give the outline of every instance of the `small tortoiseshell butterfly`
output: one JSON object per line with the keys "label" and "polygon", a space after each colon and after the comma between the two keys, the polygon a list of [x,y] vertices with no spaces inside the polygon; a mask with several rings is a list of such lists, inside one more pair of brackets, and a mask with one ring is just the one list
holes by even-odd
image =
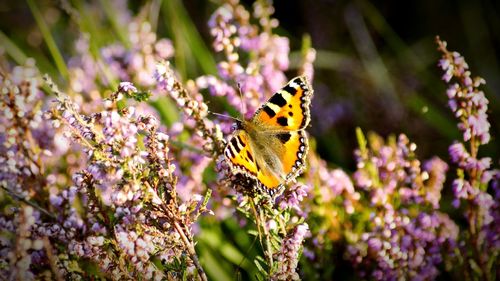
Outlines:
{"label": "small tortoiseshell butterfly", "polygon": [[257,182],[257,186],[272,194],[280,190],[283,185],[298,176],[305,167],[305,159],[308,149],[308,142],[305,130],[310,121],[310,105],[313,92],[312,88],[305,76],[299,76],[290,81],[257,110],[250,120],[237,121],[235,130],[232,137],[226,147],[224,153],[228,163],[233,173],[239,173]]}

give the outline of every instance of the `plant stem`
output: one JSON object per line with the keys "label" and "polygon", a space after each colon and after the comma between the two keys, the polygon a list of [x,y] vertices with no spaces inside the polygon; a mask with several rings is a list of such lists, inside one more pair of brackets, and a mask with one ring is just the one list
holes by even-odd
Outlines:
{"label": "plant stem", "polygon": [[62,55],[57,46],[55,42],[54,38],[50,32],[49,28],[44,20],[42,15],[40,11],[33,0],[28,0],[27,2],[30,9],[40,30],[55,63],[57,67],[63,78],[67,80],[69,76],[69,73],[65,62]]}
{"label": "plant stem", "polygon": [[192,243],[185,234],[182,227],[180,226],[178,222],[173,222],[173,224],[177,232],[181,237],[181,238],[187,249],[191,259],[195,265],[198,271],[198,275],[200,276],[201,280],[206,281],[208,280],[206,275],[198,259],[196,252]]}

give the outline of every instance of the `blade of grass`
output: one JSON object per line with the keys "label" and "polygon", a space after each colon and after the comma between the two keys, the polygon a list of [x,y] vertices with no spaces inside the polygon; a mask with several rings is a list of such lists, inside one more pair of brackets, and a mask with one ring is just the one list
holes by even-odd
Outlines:
{"label": "blade of grass", "polygon": [[27,57],[21,49],[13,42],[0,30],[0,45],[4,48],[7,53],[17,64],[22,65],[24,64],[27,58]]}
{"label": "blade of grass", "polygon": [[[345,54],[328,50],[321,50],[316,49],[316,60],[314,61],[314,65],[315,69],[321,69],[332,70],[340,72],[348,72],[357,75],[361,75],[362,70],[360,64],[355,60],[351,57]],[[290,66],[293,68],[299,67],[302,55],[301,51],[290,52]]]}
{"label": "blade of grass", "polygon": [[222,265],[218,257],[213,252],[210,247],[205,247],[200,243],[197,247],[200,254],[200,259],[206,272],[209,277],[210,275],[210,280],[215,280],[228,281],[232,280],[231,276],[225,268]]}
{"label": "blade of grass", "polygon": [[[58,72],[52,62],[39,49],[35,49],[31,48],[25,44],[17,38],[10,38],[5,35],[1,30],[0,33],[0,45],[2,45],[8,55],[19,65],[24,65],[27,58],[32,58],[35,60],[37,68],[39,69],[41,73],[48,73],[51,77],[56,77]],[[29,53],[28,57],[25,52]]]}
{"label": "blade of grass", "polygon": [[68,81],[69,73],[66,64],[61,53],[58,48],[52,35],[50,32],[49,28],[44,20],[42,15],[40,11],[33,0],[27,0],[28,5],[35,19],[49,50],[58,70],[64,79]]}
{"label": "blade of grass", "polygon": [[352,4],[346,8],[345,15],[345,21],[352,39],[367,73],[376,87],[382,91],[372,91],[375,93],[380,92],[382,98],[386,98],[394,101],[398,101],[394,85],[389,76],[387,68],[385,64],[377,50],[375,45],[372,39],[362,16],[354,5]]}
{"label": "blade of grass", "polygon": [[198,63],[204,74],[216,74],[216,64],[211,52],[209,50],[203,41],[195,26],[191,20],[182,2],[178,0],[170,0],[162,2],[162,11],[165,15],[164,18],[165,26],[174,40],[174,42],[176,49],[176,67],[185,74],[182,77],[194,76],[200,73],[194,73],[194,68]]}
{"label": "blade of grass", "polygon": [[109,84],[111,88],[117,89],[118,83],[116,76],[109,69],[106,64],[102,61],[101,57],[100,52],[101,47],[110,41],[111,36],[101,31],[106,29],[97,27],[97,22],[94,16],[89,13],[85,7],[84,3],[81,1],[74,1],[75,6],[77,11],[79,15],[79,20],[78,24],[82,32],[89,36],[89,49],[92,56],[96,62]]}
{"label": "blade of grass", "polygon": [[149,11],[148,15],[149,21],[151,25],[151,30],[156,33],[158,24],[159,15],[161,8],[161,0],[152,0],[149,5]]}
{"label": "blade of grass", "polygon": [[[417,55],[413,47],[408,46],[390,26],[383,16],[371,2],[364,0],[358,0],[356,3],[363,15],[372,27],[378,32],[387,43],[388,46],[392,49],[399,60],[405,63],[405,66],[412,68],[415,73],[428,89],[433,89],[432,83],[438,80],[434,75],[427,70],[428,64],[435,64],[435,55],[430,59],[422,55],[433,54],[433,52],[423,51]],[[435,46],[430,38],[425,40],[426,45],[433,46],[429,49],[435,50]]]}
{"label": "blade of grass", "polygon": [[112,6],[111,5],[110,1],[103,0],[99,0],[100,3],[103,9],[115,32],[123,45],[128,49],[130,48],[131,44],[127,36],[127,32],[126,28],[123,27],[125,26],[120,25],[116,16],[117,13],[114,11]]}
{"label": "blade of grass", "polygon": [[165,97],[161,97],[154,101],[151,101],[150,104],[157,110],[160,115],[161,120],[164,125],[170,126],[174,123],[178,121],[180,119],[179,116],[180,114],[178,109],[172,102],[169,98]]}
{"label": "blade of grass", "polygon": [[229,243],[222,241],[221,237],[224,235],[219,228],[217,232],[215,228],[211,229],[204,229],[203,234],[198,235],[198,241],[202,241],[209,247],[216,251],[220,254],[228,261],[234,264],[240,266],[246,270],[250,270],[252,265],[250,261],[244,257],[244,255],[235,247]]}
{"label": "blade of grass", "polygon": [[405,61],[411,64],[416,70],[420,70],[425,67],[421,62],[418,57],[395,32],[380,13],[371,2],[364,0],[358,0],[356,3],[363,15],[374,29],[386,40],[388,44],[398,55],[402,55],[400,59],[405,59]]}

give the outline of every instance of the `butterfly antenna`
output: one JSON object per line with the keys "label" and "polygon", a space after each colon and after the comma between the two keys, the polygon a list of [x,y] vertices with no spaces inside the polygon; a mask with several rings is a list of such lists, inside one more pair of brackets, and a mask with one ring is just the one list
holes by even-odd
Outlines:
{"label": "butterfly antenna", "polygon": [[246,113],[246,108],[244,108],[244,103],[243,94],[241,88],[241,84],[239,83],[237,83],[238,90],[240,97],[240,109],[242,120],[244,120],[244,117]]}
{"label": "butterfly antenna", "polygon": [[211,111],[209,111],[209,113],[214,115],[222,117],[231,119],[239,121],[238,120],[238,118],[233,117],[229,115],[216,113]]}

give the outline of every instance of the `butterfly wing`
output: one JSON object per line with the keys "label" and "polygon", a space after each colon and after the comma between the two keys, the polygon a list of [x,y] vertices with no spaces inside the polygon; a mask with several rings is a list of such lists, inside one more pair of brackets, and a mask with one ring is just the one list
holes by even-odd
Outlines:
{"label": "butterfly wing", "polygon": [[226,147],[224,153],[227,160],[233,172],[240,173],[248,177],[258,180],[261,185],[267,188],[273,188],[279,186],[282,181],[279,176],[272,172],[272,170],[268,168],[265,161],[260,154],[254,154],[255,149],[254,145],[252,145],[250,137],[244,130],[236,130]]}
{"label": "butterfly wing", "polygon": [[308,148],[306,135],[304,130],[284,132],[263,136],[264,140],[260,148],[258,144],[249,143],[256,149],[255,160],[257,171],[257,179],[260,185],[272,193],[276,190],[279,190],[282,185],[297,176],[305,166],[305,158]]}
{"label": "butterfly wing", "polygon": [[281,131],[285,130],[289,131],[303,129],[309,124],[310,118],[310,102],[313,94],[313,90],[305,76],[300,76],[291,80],[281,89],[270,98],[255,114],[251,121],[265,130],[277,131]]}
{"label": "butterfly wing", "polygon": [[287,181],[294,178],[299,174],[300,174],[305,166],[305,158],[308,151],[308,145],[307,138],[306,134],[304,130],[300,130],[296,131],[285,132],[279,133],[273,136],[279,143],[278,147],[282,146],[276,150],[278,152],[278,156],[282,164],[283,172],[285,175],[286,182]]}
{"label": "butterfly wing", "polygon": [[303,129],[308,126],[310,119],[310,104],[313,93],[311,86],[305,76],[300,76],[291,80],[280,90],[276,93],[257,111],[252,119],[243,122],[244,124],[239,130],[235,131],[225,150],[225,156],[233,172],[241,173],[246,176],[258,181],[259,186],[272,193],[280,189],[283,184],[296,177],[305,166],[305,158],[308,148],[306,133]]}
{"label": "butterfly wing", "polygon": [[253,143],[250,137],[244,130],[237,130],[225,149],[225,156],[230,164],[232,171],[244,174],[246,176],[257,180],[260,186],[272,193],[280,188],[282,184],[294,178],[301,172],[305,165],[305,159],[308,149],[307,138],[304,130],[277,133],[268,135],[265,141],[266,145],[259,147],[257,143]]}
{"label": "butterfly wing", "polygon": [[250,140],[248,134],[242,130],[237,130],[233,135],[225,149],[224,154],[233,171],[239,172],[253,177],[257,177],[257,167],[255,159],[249,142]]}

